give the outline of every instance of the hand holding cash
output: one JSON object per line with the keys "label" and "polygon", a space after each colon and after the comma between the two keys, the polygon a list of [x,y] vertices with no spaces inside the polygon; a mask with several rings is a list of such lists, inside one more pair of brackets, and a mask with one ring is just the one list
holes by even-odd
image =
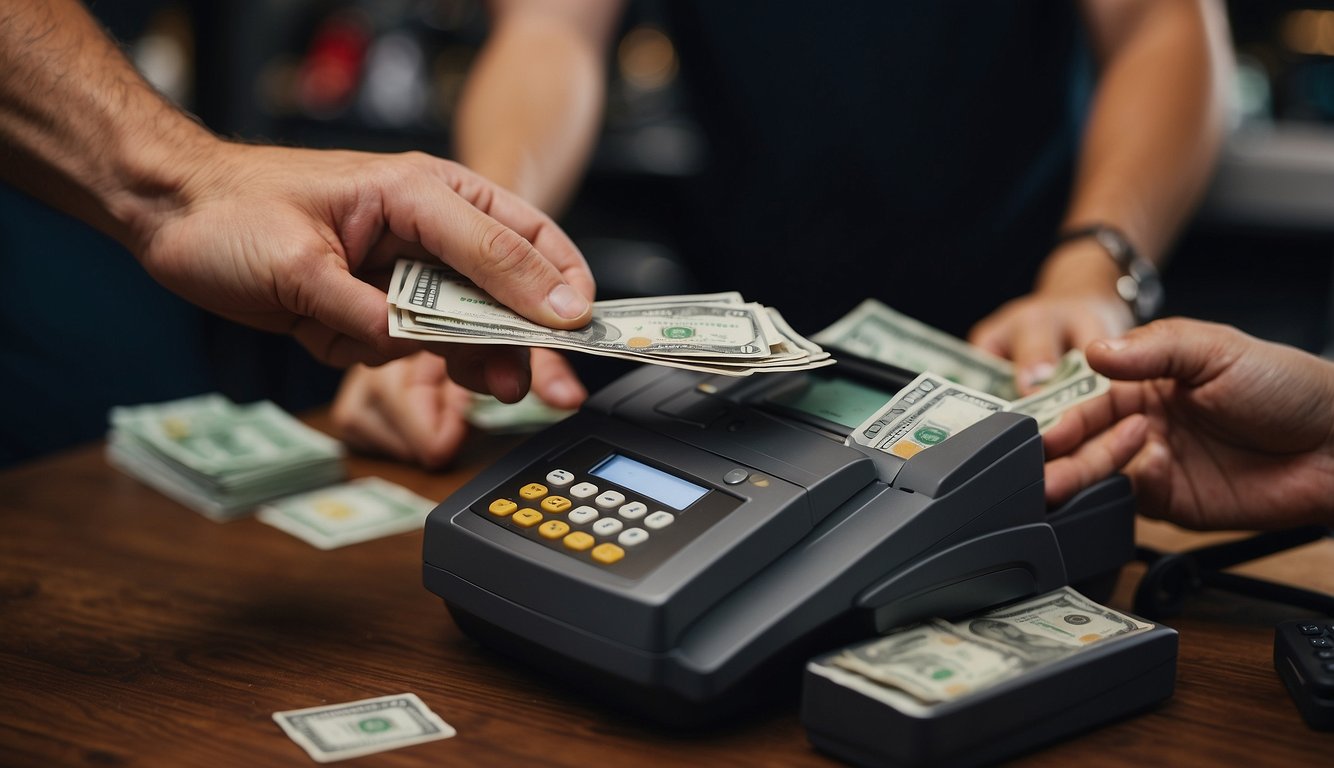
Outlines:
{"label": "hand holding cash", "polygon": [[[804,371],[835,363],[822,344],[922,374],[856,430],[850,440],[906,459],[995,412],[1008,411],[1032,415],[1045,430],[1069,407],[1106,392],[1108,381],[1090,369],[1079,351],[1071,351],[1039,390],[1021,399],[1014,385],[1015,371],[1010,363],[870,299],[810,340],[790,328],[776,309],[745,301],[738,292],[595,301],[592,324],[574,331],[552,329],[526,321],[447,266],[404,260],[398,262],[388,294],[391,336],[464,344],[503,344],[567,350],[723,375],[744,376],[759,372]],[[504,421],[504,407],[497,407],[495,416]]]}
{"label": "hand holding cash", "polygon": [[1068,351],[1055,371],[1037,391],[1020,399],[1014,385],[1014,370],[1010,363],[895,311],[873,299],[866,300],[852,312],[815,336],[814,341],[921,374],[855,430],[850,440],[906,459],[996,412],[1014,412],[1034,416],[1042,430],[1052,426],[1067,409],[1106,392],[1110,382],[1090,368],[1079,350]]}
{"label": "hand holding cash", "polygon": [[791,329],[775,309],[746,301],[737,293],[638,298],[595,302],[591,324],[574,331],[558,330],[532,323],[495,300],[458,273],[443,265],[403,260],[396,267],[388,295],[390,336],[462,344],[497,344],[553,348],[732,376],[746,376],[752,373],[803,370],[834,364],[828,353]]}

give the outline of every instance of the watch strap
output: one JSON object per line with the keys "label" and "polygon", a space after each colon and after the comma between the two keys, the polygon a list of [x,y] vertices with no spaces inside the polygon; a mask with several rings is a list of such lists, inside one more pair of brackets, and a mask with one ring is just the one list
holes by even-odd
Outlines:
{"label": "watch strap", "polygon": [[1128,305],[1136,322],[1142,324],[1156,315],[1162,305],[1164,294],[1158,271],[1154,264],[1141,256],[1126,235],[1117,227],[1104,223],[1097,223],[1064,231],[1057,236],[1054,246],[1082,239],[1092,239],[1102,247],[1121,272],[1116,284],[1117,293]]}

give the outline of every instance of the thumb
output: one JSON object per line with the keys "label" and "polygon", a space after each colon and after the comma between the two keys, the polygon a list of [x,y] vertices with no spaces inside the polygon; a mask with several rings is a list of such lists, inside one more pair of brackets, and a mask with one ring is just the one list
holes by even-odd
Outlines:
{"label": "thumb", "polygon": [[[551,327],[573,329],[590,322],[593,282],[584,259],[573,244],[545,214],[462,168],[441,162],[431,168],[459,185],[458,190],[436,173],[414,176],[403,183],[385,203],[389,227],[402,239],[419,242],[425,249],[473,280],[482,289],[529,320]],[[541,251],[533,244],[541,242]]]}
{"label": "thumb", "polygon": [[1086,357],[1091,367],[1110,378],[1125,380],[1139,380],[1167,378],[1197,385],[1213,379],[1233,361],[1242,347],[1239,341],[1240,332],[1222,325],[1180,318],[1157,321],[1133,330],[1123,337],[1094,341],[1086,349]]}

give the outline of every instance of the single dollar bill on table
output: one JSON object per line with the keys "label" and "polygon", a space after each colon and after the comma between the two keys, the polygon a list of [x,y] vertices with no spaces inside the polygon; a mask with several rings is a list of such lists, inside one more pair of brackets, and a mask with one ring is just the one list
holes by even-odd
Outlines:
{"label": "single dollar bill on table", "polygon": [[1096,643],[1146,631],[1154,626],[1096,603],[1068,586],[1049,593],[953,622],[936,619],[897,630],[876,640],[847,648],[830,658],[830,664],[856,677],[839,681],[907,712],[981,691],[1044,665],[1076,655]]}
{"label": "single dollar bill on table", "polygon": [[416,694],[406,693],[351,702],[274,713],[273,718],[287,735],[307,752],[315,762],[326,763],[453,737],[456,730],[428,708]]}
{"label": "single dollar bill on table", "polygon": [[738,292],[638,298],[594,302],[592,322],[578,330],[558,330],[532,323],[491,297],[463,276],[444,265],[402,260],[397,264],[388,294],[390,336],[452,343],[517,345],[558,349],[732,376],[746,376],[754,373],[804,370],[834,364],[822,347],[792,331],[775,309],[744,300]]}
{"label": "single dollar bill on table", "polygon": [[110,464],[215,520],[224,521],[243,515],[265,501],[338,481],[344,477],[343,450],[339,442],[307,426],[268,400],[240,406],[218,394],[208,394],[168,402],[111,408],[107,455]]}
{"label": "single dollar bill on table", "polygon": [[256,514],[257,519],[297,537],[318,548],[326,550],[420,529],[435,503],[400,486],[377,477],[365,477],[347,483],[275,500],[259,508]]}

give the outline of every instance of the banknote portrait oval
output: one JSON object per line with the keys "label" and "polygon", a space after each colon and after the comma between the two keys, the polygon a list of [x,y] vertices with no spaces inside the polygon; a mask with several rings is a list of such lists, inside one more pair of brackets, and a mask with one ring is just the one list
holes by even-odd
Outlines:
{"label": "banknote portrait oval", "polygon": [[373,717],[360,720],[357,724],[358,729],[367,733],[378,733],[388,731],[394,727],[392,723],[387,719],[382,717]]}

